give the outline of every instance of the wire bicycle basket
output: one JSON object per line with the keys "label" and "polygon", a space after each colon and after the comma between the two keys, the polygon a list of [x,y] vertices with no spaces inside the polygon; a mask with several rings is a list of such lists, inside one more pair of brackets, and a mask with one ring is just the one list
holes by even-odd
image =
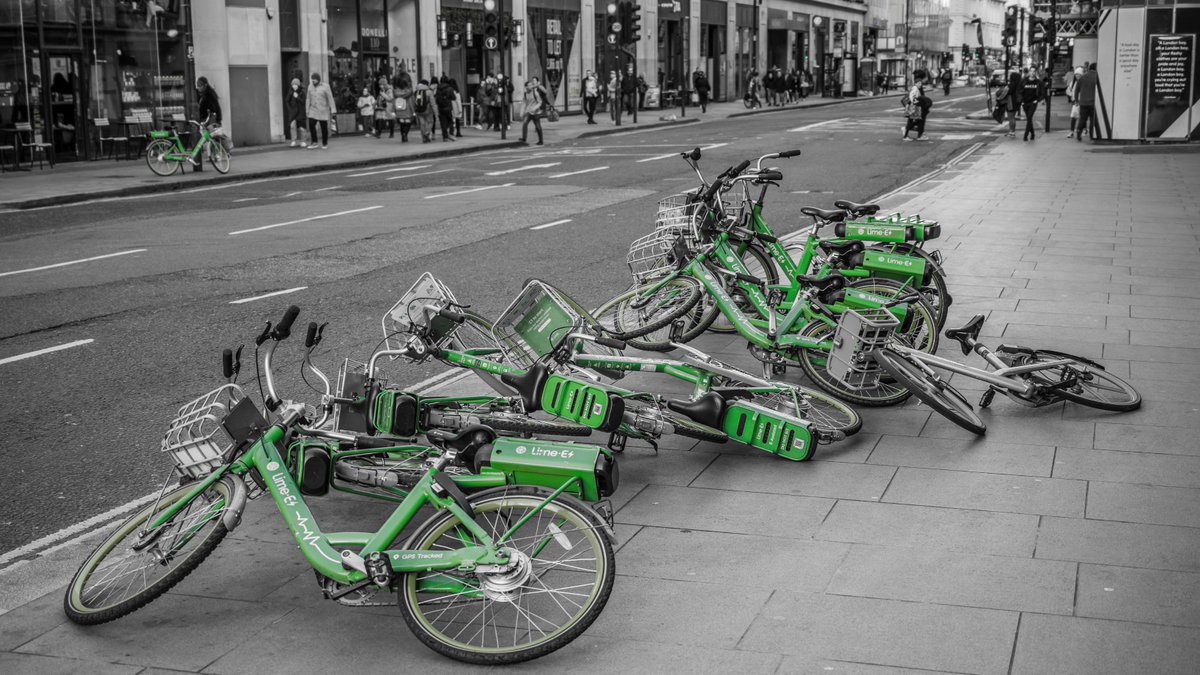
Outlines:
{"label": "wire bicycle basket", "polygon": [[[492,335],[508,361],[523,368],[529,368],[541,357],[549,353],[567,333],[585,331],[590,318],[585,316],[576,304],[556,289],[536,279],[531,279],[519,294],[494,322]],[[616,355],[617,351],[589,342],[584,342],[575,349],[593,354]]]}
{"label": "wire bicycle basket", "polygon": [[887,344],[899,323],[898,319],[887,310],[882,308],[868,309],[852,309],[842,313],[832,341],[833,347],[826,362],[826,370],[844,385],[853,390],[863,390],[876,387],[882,370],[871,355],[874,350]]}
{"label": "wire bicycle basket", "polygon": [[228,453],[256,432],[264,431],[268,423],[256,406],[236,384],[226,384],[182,406],[171,423],[161,443],[161,451],[170,453],[179,473],[190,478],[203,478],[223,464]]}
{"label": "wire bicycle basket", "polygon": [[[393,340],[402,334],[424,335],[433,345],[440,347],[452,338],[459,325],[455,322],[437,315],[435,311],[458,304],[456,298],[446,285],[432,276],[429,272],[425,272],[418,279],[384,315],[381,321],[387,349],[397,349],[403,346]],[[428,311],[426,307],[432,307],[434,311]]]}

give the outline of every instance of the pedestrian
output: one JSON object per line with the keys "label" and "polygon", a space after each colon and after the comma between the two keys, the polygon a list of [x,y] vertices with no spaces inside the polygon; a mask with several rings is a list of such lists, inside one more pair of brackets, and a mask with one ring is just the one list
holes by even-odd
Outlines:
{"label": "pedestrian", "polygon": [[1042,78],[1033,70],[1026,68],[1023,73],[1021,99],[1022,110],[1025,117],[1026,124],[1023,137],[1023,141],[1035,140],[1034,118],[1038,102],[1045,97],[1045,86]]}
{"label": "pedestrian", "polygon": [[759,83],[757,71],[751,70],[748,74],[747,88],[745,99],[749,108],[761,107],[762,105],[759,95]]}
{"label": "pedestrian", "polygon": [[1078,101],[1075,94],[1078,81],[1084,73],[1083,67],[1076,67],[1067,82],[1066,94],[1068,102],[1071,106],[1070,115],[1070,127],[1067,136],[1068,138],[1073,137],[1075,133],[1080,111]]}
{"label": "pedestrian", "polygon": [[1095,113],[1096,95],[1098,84],[1098,76],[1095,63],[1090,63],[1084,73],[1077,82],[1076,89],[1076,98],[1080,107],[1079,120],[1076,126],[1076,140],[1081,142],[1084,131],[1086,128],[1090,140],[1098,140],[1099,135],[1098,124]]}
{"label": "pedestrian", "polygon": [[774,66],[774,78],[772,95],[777,106],[782,106],[786,104],[786,80],[782,69],[778,66]]}
{"label": "pedestrian", "polygon": [[454,131],[453,135],[456,139],[462,137],[461,131],[464,120],[464,106],[461,93],[456,79],[451,78],[450,83],[454,95],[453,104],[453,117]]}
{"label": "pedestrian", "polygon": [[621,82],[621,92],[622,98],[621,102],[625,110],[626,114],[632,116],[634,111],[633,107],[637,99],[637,82],[630,73],[626,73]]}
{"label": "pedestrian", "polygon": [[1020,72],[1014,69],[1009,75],[1006,84],[998,94],[998,99],[1003,99],[1007,116],[1009,130],[1006,135],[1010,137],[1015,137],[1016,122],[1017,114],[1020,108],[1022,93],[1022,83],[1023,79]]}
{"label": "pedestrian", "polygon": [[693,88],[697,93],[702,113],[706,113],[707,106],[711,89],[709,82],[704,71],[699,68],[693,73]]}
{"label": "pedestrian", "polygon": [[435,107],[433,100],[434,93],[426,79],[420,79],[414,90],[413,99],[413,110],[422,138],[422,143],[428,143],[432,141]]}
{"label": "pedestrian", "polygon": [[489,92],[489,129],[500,131],[505,122],[503,115],[504,98],[503,93],[503,88],[504,84],[502,76],[497,76],[494,80]]}
{"label": "pedestrian", "polygon": [[773,68],[768,68],[762,78],[761,82],[768,107],[776,104],[774,92],[775,74]]}
{"label": "pedestrian", "polygon": [[322,143],[320,147],[324,149],[328,149],[329,122],[336,111],[336,106],[333,94],[328,85],[321,82],[320,74],[312,73],[310,77],[310,86],[307,94],[306,105],[306,116],[308,123],[310,142],[309,149],[317,149],[317,128],[320,127]]}
{"label": "pedestrian", "polygon": [[452,128],[453,124],[454,92],[447,76],[443,74],[438,83],[434,97],[437,110],[438,122],[441,128],[443,143],[453,140]]}
{"label": "pedestrian", "polygon": [[402,73],[397,77],[394,91],[394,105],[397,123],[400,129],[402,143],[407,143],[409,134],[415,117],[413,106],[413,91],[411,79],[407,73]]}
{"label": "pedestrian", "polygon": [[[206,77],[198,77],[196,82],[198,113],[198,118],[205,127],[214,125],[219,127],[222,120],[222,114],[218,96],[214,89],[210,86]],[[203,172],[203,160],[207,158],[207,150],[206,155],[198,159],[188,157],[193,166],[193,172]]]}
{"label": "pedestrian", "polygon": [[385,76],[381,75],[377,81],[375,121],[375,137],[379,138],[384,127],[388,129],[390,138],[394,138],[396,114],[394,105],[395,101],[394,90]]}
{"label": "pedestrian", "polygon": [[933,101],[925,94],[925,86],[928,73],[923,69],[918,69],[913,73],[914,83],[909,92],[906,107],[906,124],[904,128],[903,140],[908,141],[914,140],[908,136],[911,131],[916,130],[917,136],[915,140],[922,141],[929,140],[924,136],[927,117]]}
{"label": "pedestrian", "polygon": [[587,124],[597,124],[594,119],[599,93],[599,85],[598,78],[591,70],[587,70],[584,78],[581,84],[581,97],[583,110],[587,118]]}
{"label": "pedestrian", "polygon": [[798,100],[797,89],[797,71],[793,66],[787,73],[785,77],[785,84],[786,102],[790,104],[794,103]]}
{"label": "pedestrian", "polygon": [[491,122],[490,103],[492,87],[494,86],[494,79],[493,75],[489,73],[476,89],[475,97],[477,109],[476,130],[486,131],[491,129]]}
{"label": "pedestrian", "polygon": [[606,103],[608,104],[610,116],[614,121],[618,120],[620,116],[619,95],[619,85],[617,79],[617,72],[614,70],[610,72],[610,77],[606,89]]}
{"label": "pedestrian", "polygon": [[539,79],[535,76],[526,81],[523,98],[523,116],[521,141],[527,143],[529,122],[533,121],[538,138],[536,145],[543,146],[543,133],[540,118],[549,105],[547,94],[544,88],[540,86]]}
{"label": "pedestrian", "polygon": [[299,78],[292,78],[290,90],[286,95],[284,103],[285,117],[285,135],[291,140],[290,147],[298,147],[305,148],[309,145],[304,139],[304,135],[306,124],[305,110],[306,106],[306,92]]}
{"label": "pedestrian", "polygon": [[643,76],[640,74],[636,77],[637,83],[638,110],[641,110],[645,108],[645,97],[649,87]]}
{"label": "pedestrian", "polygon": [[371,93],[370,87],[364,87],[356,103],[356,107],[359,113],[360,119],[365,136],[374,136],[375,97]]}
{"label": "pedestrian", "polygon": [[945,95],[949,95],[953,76],[950,68],[944,68],[941,73],[941,82],[944,94]]}

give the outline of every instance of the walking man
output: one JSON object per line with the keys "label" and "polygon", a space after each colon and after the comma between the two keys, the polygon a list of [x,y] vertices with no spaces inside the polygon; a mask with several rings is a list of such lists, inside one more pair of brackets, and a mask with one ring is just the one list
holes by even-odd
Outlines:
{"label": "walking man", "polygon": [[693,76],[693,88],[697,93],[700,105],[702,109],[702,113],[706,113],[707,104],[709,99],[709,94],[711,89],[705,73],[698,67]]}
{"label": "walking man", "polygon": [[304,141],[304,133],[307,122],[305,117],[306,101],[306,93],[299,78],[292,78],[291,87],[285,99],[285,136],[290,136],[291,140],[290,147],[308,147],[308,143]]}
{"label": "walking man", "polygon": [[527,143],[528,127],[532,120],[538,137],[537,145],[543,145],[543,132],[540,119],[548,103],[546,91],[541,87],[537,77],[532,77],[526,82],[523,99],[523,117],[521,141]]}
{"label": "walking man", "polygon": [[1022,109],[1026,122],[1023,141],[1035,140],[1034,118],[1038,103],[1045,95],[1045,88],[1043,80],[1032,69],[1025,69],[1022,87]]}
{"label": "walking man", "polygon": [[1080,107],[1080,114],[1076,129],[1076,140],[1081,142],[1083,132],[1086,127],[1090,140],[1096,140],[1099,135],[1095,114],[1096,94],[1098,83],[1098,76],[1095,63],[1090,63],[1087,70],[1077,82],[1075,91],[1076,99]]}
{"label": "walking man", "polygon": [[308,120],[310,141],[309,150],[318,148],[316,141],[317,137],[316,131],[319,125],[321,131],[321,149],[328,149],[329,122],[336,111],[336,105],[332,92],[327,84],[323,83],[319,74],[314,72],[311,76],[311,82],[306,103],[306,116]]}
{"label": "walking man", "polygon": [[596,124],[594,117],[597,105],[597,101],[599,94],[599,84],[598,79],[592,71],[587,70],[581,86],[581,95],[583,102],[583,110],[587,117],[587,124]]}

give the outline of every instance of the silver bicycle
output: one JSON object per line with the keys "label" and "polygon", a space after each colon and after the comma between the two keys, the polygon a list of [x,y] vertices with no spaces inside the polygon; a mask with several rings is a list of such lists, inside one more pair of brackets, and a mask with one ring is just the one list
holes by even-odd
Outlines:
{"label": "silver bicycle", "polygon": [[901,385],[923,402],[959,426],[977,434],[984,434],[987,427],[963,395],[939,375],[936,369],[976,379],[989,385],[979,402],[980,407],[988,407],[998,391],[1024,406],[1039,407],[1065,400],[1106,411],[1123,412],[1140,408],[1141,396],[1130,384],[1106,371],[1102,365],[1086,358],[1055,351],[1012,345],[1000,345],[993,351],[977,340],[984,322],[984,315],[976,315],[961,328],[945,330],[945,337],[958,342],[964,355],[974,352],[986,361],[990,369],[979,369],[893,342],[873,352],[874,360]]}

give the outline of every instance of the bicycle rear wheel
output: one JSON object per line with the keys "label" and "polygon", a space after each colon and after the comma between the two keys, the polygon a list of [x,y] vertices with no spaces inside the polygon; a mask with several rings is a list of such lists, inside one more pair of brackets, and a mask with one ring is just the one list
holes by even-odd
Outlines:
{"label": "bicycle rear wheel", "polygon": [[1057,384],[1073,376],[1077,379],[1075,386],[1056,390],[1060,397],[1079,404],[1098,409],[1119,412],[1131,411],[1139,408],[1142,400],[1140,394],[1128,383],[1105,370],[1069,354],[1048,350],[1037,350],[1024,363],[1040,363],[1064,360],[1070,361],[1066,365],[1029,373],[1031,379],[1044,386]]}
{"label": "bicycle rear wheel", "polygon": [[[889,406],[900,403],[909,398],[911,392],[889,377],[881,377],[875,386],[864,389],[852,389],[831,375],[827,370],[828,352],[818,349],[801,349],[799,355],[799,364],[809,379],[821,389],[852,404],[873,407]],[[820,321],[814,321],[801,330],[800,335],[816,342],[831,340],[835,329]]]}
{"label": "bicycle rear wheel", "polygon": [[226,174],[230,170],[231,160],[230,154],[220,142],[210,141],[207,153],[211,164],[220,174]]}
{"label": "bicycle rear wheel", "polygon": [[954,387],[934,376],[931,376],[905,356],[885,347],[874,352],[876,362],[924,403],[957,425],[980,436],[985,433],[986,427],[973,408]]}
{"label": "bicycle rear wheel", "polygon": [[[611,593],[615,577],[615,557],[611,542],[601,530],[604,526],[591,509],[564,494],[542,506],[551,491],[542,488],[512,487],[479,493],[469,497],[476,521],[494,541],[520,522],[520,526],[503,545],[510,553],[514,569],[492,573],[460,573],[454,570],[404,574],[399,583],[399,604],[406,623],[420,641],[440,654],[467,663],[485,665],[517,663],[544,656],[568,644],[586,630],[601,613]],[[422,526],[403,548],[420,551],[452,551],[479,544],[454,515],[441,510]]]}
{"label": "bicycle rear wheel", "polygon": [[222,518],[235,490],[232,481],[236,479],[226,475],[185,506],[170,520],[144,540],[140,535],[146,523],[182,499],[193,485],[181,486],[124,521],[85,560],[67,588],[64,607],[67,617],[76,624],[91,625],[111,621],[139,609],[172,588],[202,562],[228,533]]}
{"label": "bicycle rear wheel", "polygon": [[702,292],[699,283],[688,277],[679,277],[661,284],[660,288],[650,293],[653,283],[629,289],[603,304],[594,314],[601,325],[610,326],[633,346],[644,350],[644,344],[661,343],[669,339],[669,335],[654,336],[649,340],[640,341],[635,339],[669,327],[672,322],[692,309],[700,299]]}
{"label": "bicycle rear wheel", "polygon": [[145,153],[147,165],[153,173],[165,177],[173,175],[179,168],[180,162],[165,158],[176,150],[174,144],[164,139],[154,139],[146,146]]}

